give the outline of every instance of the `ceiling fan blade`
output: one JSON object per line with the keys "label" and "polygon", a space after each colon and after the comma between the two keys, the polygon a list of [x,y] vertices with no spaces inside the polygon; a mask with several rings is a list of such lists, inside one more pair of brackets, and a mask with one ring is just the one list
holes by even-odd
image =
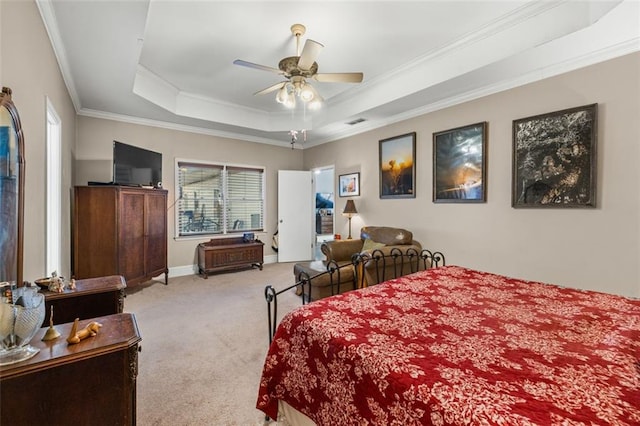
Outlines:
{"label": "ceiling fan blade", "polygon": [[313,40],[307,39],[304,46],[298,61],[298,68],[305,71],[308,71],[316,60],[316,59],[324,45]]}
{"label": "ceiling fan blade", "polygon": [[316,80],[320,82],[337,82],[354,83],[358,83],[362,82],[363,78],[363,73],[359,72],[355,73],[324,73],[316,74],[312,77]]}
{"label": "ceiling fan blade", "polygon": [[285,80],[284,82],[280,82],[264,89],[258,92],[254,93],[254,95],[260,95],[269,93],[278,90],[284,86],[287,82]]}
{"label": "ceiling fan blade", "polygon": [[266,71],[273,72],[278,74],[282,74],[282,71],[276,68],[271,67],[257,64],[238,59],[233,62],[233,64],[247,67]]}

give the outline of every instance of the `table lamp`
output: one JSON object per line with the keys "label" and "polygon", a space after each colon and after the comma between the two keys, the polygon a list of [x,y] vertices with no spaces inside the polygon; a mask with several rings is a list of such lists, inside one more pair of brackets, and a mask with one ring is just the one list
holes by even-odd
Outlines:
{"label": "table lamp", "polygon": [[342,213],[346,216],[348,217],[349,224],[349,228],[348,239],[352,239],[351,232],[351,220],[353,216],[358,214],[358,213],[353,200],[347,200],[345,207]]}

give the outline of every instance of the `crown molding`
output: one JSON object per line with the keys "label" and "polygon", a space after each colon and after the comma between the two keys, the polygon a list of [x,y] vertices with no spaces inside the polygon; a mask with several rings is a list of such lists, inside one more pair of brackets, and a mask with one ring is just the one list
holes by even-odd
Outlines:
{"label": "crown molding", "polygon": [[[275,139],[266,138],[231,132],[227,132],[218,130],[194,126],[178,124],[169,122],[107,112],[94,110],[85,108],[79,111],[78,115],[92,118],[96,118],[109,120],[132,124],[148,126],[190,133],[199,134],[249,142],[267,144],[291,149],[291,145],[289,142]],[[302,149],[301,145],[297,144],[293,147],[297,149]]]}
{"label": "crown molding", "polygon": [[57,23],[51,0],[36,0],[36,4],[52,46],[62,77],[70,96],[76,113],[81,109],[81,104],[79,96],[75,88],[76,86],[70,71],[70,66],[67,59],[67,56]]}

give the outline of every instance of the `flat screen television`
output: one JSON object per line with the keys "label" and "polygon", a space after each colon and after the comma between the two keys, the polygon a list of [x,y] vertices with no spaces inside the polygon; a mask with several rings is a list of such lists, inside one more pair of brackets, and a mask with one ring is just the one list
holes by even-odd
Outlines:
{"label": "flat screen television", "polygon": [[147,186],[160,187],[162,179],[162,154],[116,141],[114,141],[113,148],[113,184],[131,186]]}

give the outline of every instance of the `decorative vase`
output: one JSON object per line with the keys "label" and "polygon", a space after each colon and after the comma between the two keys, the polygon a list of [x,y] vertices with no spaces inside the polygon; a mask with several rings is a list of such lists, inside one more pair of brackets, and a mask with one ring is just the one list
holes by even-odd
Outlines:
{"label": "decorative vase", "polygon": [[40,349],[32,347],[29,343],[41,326],[45,316],[45,299],[43,294],[37,292],[37,287],[24,287],[13,290],[11,300],[6,300],[0,303],[0,365],[8,365],[29,359],[38,353]]}

